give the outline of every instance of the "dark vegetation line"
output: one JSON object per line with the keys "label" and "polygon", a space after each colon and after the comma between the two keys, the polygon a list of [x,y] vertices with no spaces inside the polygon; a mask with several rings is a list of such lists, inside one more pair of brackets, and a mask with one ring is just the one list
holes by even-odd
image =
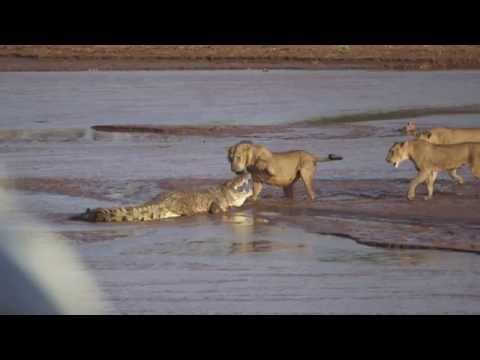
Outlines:
{"label": "dark vegetation line", "polygon": [[388,111],[369,112],[334,116],[316,117],[306,120],[305,123],[311,125],[319,125],[337,123],[346,123],[370,121],[383,120],[395,120],[407,118],[416,118],[437,115],[443,115],[476,114],[480,114],[480,104],[472,104],[474,105],[458,106],[434,107],[428,107],[412,109],[407,109]]}

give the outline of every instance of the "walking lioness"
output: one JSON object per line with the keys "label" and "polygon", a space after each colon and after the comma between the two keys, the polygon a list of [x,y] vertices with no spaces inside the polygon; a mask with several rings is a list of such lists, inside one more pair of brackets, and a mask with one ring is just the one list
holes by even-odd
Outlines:
{"label": "walking lioness", "polygon": [[[441,145],[451,145],[455,144],[480,142],[480,128],[433,128],[429,130],[418,131],[417,127],[415,122],[409,122],[404,129],[407,135],[413,136],[417,139],[426,141],[432,144]],[[451,178],[460,184],[464,184],[464,179],[459,175],[457,174],[456,170],[452,170],[449,174]]]}
{"label": "walking lioness", "polygon": [[442,145],[447,145],[465,143],[480,142],[480,128],[433,128],[429,130],[418,131],[415,122],[409,122],[405,128],[404,128],[407,135],[415,136],[419,140],[423,140],[433,144]]}
{"label": "walking lioness", "polygon": [[408,191],[408,200],[414,200],[417,186],[425,182],[428,190],[428,195],[424,198],[428,200],[432,198],[434,190],[434,184],[438,174],[441,171],[448,171],[452,177],[456,170],[464,165],[468,165],[471,169],[474,176],[480,179],[480,143],[468,143],[449,145],[435,145],[422,140],[413,140],[400,143],[395,143],[390,149],[385,160],[396,168],[405,160],[411,160],[414,164],[418,172],[417,177],[413,179],[410,183]]}
{"label": "walking lioness", "polygon": [[212,187],[206,190],[200,191],[176,191],[154,199],[141,205],[128,207],[87,209],[86,212],[73,218],[75,220],[84,220],[94,222],[115,222],[148,221],[171,218],[209,212],[214,214],[227,211],[229,207],[241,207],[252,194],[252,180],[250,174],[244,174],[226,182],[221,185]]}
{"label": "walking lioness", "polygon": [[313,180],[317,163],[338,160],[342,160],[341,156],[331,154],[324,158],[320,158],[305,151],[298,150],[285,152],[272,152],[262,145],[244,141],[228,148],[228,161],[230,162],[232,171],[238,174],[248,172],[252,174],[253,180],[253,193],[252,200],[256,200],[262,189],[263,183],[283,188],[285,196],[289,198],[293,198],[293,187],[296,181],[301,178],[304,183],[309,196],[311,200],[315,200],[315,193],[313,189]]}

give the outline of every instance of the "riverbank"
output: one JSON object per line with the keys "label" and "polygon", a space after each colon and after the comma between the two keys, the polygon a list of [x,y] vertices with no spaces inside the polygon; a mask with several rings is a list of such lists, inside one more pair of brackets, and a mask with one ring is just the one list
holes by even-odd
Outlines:
{"label": "riverbank", "polygon": [[120,46],[108,45],[89,46],[39,45],[0,46],[0,71],[85,71],[108,70],[173,70],[260,69],[265,70],[272,69],[359,69],[382,70],[433,70],[480,69],[480,46],[472,45],[316,45],[290,46],[283,45],[215,46],[138,46],[124,45]]}

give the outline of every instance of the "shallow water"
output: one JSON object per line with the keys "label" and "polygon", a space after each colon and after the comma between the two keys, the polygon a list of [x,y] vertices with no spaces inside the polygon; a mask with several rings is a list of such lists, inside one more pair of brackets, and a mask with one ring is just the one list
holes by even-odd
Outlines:
{"label": "shallow water", "polygon": [[0,128],[80,128],[101,124],[186,124],[195,125],[219,123],[236,124],[276,124],[284,122],[300,121],[317,116],[328,116],[382,110],[391,110],[429,106],[458,106],[480,103],[480,73],[472,71],[422,72],[368,71],[318,71],[274,70],[267,72],[248,71],[180,71],[82,72],[38,72],[0,73]]}
{"label": "shallow water", "polygon": [[[91,125],[104,124],[275,124],[304,120],[309,117],[432,106],[458,106],[480,103],[480,72],[274,71],[195,71],[169,72],[0,73],[0,178],[71,179],[80,189],[96,179],[96,191],[106,195],[105,199],[87,195],[64,194],[54,186],[47,190],[12,191],[24,210],[2,215],[2,225],[14,227],[24,214],[39,217],[56,233],[64,236],[78,252],[110,300],[112,313],[284,313],[480,313],[479,258],[473,254],[419,250],[389,250],[366,247],[346,238],[315,234],[279,222],[274,225],[267,220],[277,215],[244,210],[222,218],[202,216],[153,224],[101,225],[68,221],[67,215],[82,211],[87,207],[108,206],[145,201],[161,191],[156,181],[171,179],[173,184],[183,178],[216,180],[231,177],[223,148],[241,139],[236,137],[216,138],[97,133],[88,129]],[[317,154],[337,153],[344,156],[344,161],[319,166],[317,177],[321,179],[409,179],[415,171],[407,164],[396,171],[385,163],[386,151],[393,142],[404,138],[394,131],[403,126],[407,119],[358,123],[354,126],[300,128],[277,134],[260,134],[252,139],[279,151],[294,148],[302,148]],[[420,126],[445,125],[477,126],[480,115],[425,116],[416,120]]]}
{"label": "shallow water", "polygon": [[[364,314],[478,314],[480,303],[479,282],[480,262],[475,254],[419,250],[386,250],[359,245],[346,238],[308,233],[301,229],[280,223],[272,226],[266,219],[275,217],[275,213],[254,212],[246,210],[215,218],[202,216],[158,223],[116,225],[50,221],[51,231],[66,237],[94,276],[110,303],[107,313],[142,314]],[[68,203],[81,201],[62,196],[19,193],[17,199],[21,200],[29,213],[68,211]],[[15,220],[3,225],[15,228]]]}

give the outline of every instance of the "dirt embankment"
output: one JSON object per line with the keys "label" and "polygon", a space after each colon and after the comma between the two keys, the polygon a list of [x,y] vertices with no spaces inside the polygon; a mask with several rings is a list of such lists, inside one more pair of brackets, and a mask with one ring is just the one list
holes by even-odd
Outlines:
{"label": "dirt embankment", "polygon": [[244,46],[229,45],[221,46],[143,46],[121,45],[73,46],[58,45],[52,46],[43,45],[17,46],[0,46],[0,71],[44,71],[97,70],[156,70],[179,69],[269,69],[283,68],[302,69],[343,69],[347,68],[368,69],[424,70],[443,69],[480,69],[480,46],[474,45],[319,45],[294,46],[276,45],[262,46],[258,45]]}
{"label": "dirt embankment", "polygon": [[127,133],[131,134],[136,133],[164,135],[187,136],[193,136],[216,137],[220,136],[224,137],[231,136],[242,136],[254,134],[270,134],[282,131],[288,128],[288,125],[274,126],[202,126],[175,126],[133,125],[97,125],[90,127],[94,130],[100,132],[123,133]]}

